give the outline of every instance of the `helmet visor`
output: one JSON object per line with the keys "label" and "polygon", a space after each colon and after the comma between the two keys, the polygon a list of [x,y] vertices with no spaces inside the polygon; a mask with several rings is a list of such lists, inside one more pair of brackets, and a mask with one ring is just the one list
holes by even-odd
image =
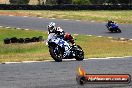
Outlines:
{"label": "helmet visor", "polygon": [[48,31],[53,32],[54,26],[50,27],[48,27]]}

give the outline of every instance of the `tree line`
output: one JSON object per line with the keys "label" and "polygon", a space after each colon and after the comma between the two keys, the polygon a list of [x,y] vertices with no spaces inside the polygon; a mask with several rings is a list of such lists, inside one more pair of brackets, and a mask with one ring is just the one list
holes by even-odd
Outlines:
{"label": "tree line", "polygon": [[[97,5],[95,4],[102,5],[106,5],[121,4],[132,4],[132,0],[38,0],[38,3],[35,3],[39,5],[52,4],[50,5],[55,4],[70,4],[85,5]],[[9,0],[10,4],[28,4],[30,1],[31,0]]]}

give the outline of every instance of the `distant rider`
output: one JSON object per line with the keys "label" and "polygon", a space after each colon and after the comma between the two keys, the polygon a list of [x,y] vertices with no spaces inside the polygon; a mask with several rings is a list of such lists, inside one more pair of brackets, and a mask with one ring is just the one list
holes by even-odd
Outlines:
{"label": "distant rider", "polygon": [[107,22],[106,26],[109,30],[110,29],[112,25],[113,23],[114,25],[114,22],[110,20],[108,20],[108,24]]}

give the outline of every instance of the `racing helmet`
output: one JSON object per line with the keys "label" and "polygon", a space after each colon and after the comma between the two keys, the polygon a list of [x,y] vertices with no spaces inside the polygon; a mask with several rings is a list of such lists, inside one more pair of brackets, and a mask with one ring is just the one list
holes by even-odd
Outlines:
{"label": "racing helmet", "polygon": [[55,23],[54,22],[50,22],[47,28],[48,28],[48,32],[50,33],[54,33],[56,28],[55,25]]}
{"label": "racing helmet", "polygon": [[57,35],[64,36],[65,32],[64,31],[61,27],[57,27],[56,32]]}
{"label": "racing helmet", "polygon": [[112,23],[113,21],[112,20],[108,20],[108,23]]}

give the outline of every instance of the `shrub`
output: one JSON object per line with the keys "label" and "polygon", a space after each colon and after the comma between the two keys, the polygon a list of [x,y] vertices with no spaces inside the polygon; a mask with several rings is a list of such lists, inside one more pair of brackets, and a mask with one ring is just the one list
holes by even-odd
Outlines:
{"label": "shrub", "polygon": [[87,5],[91,4],[90,0],[72,0],[73,5],[74,4],[81,5]]}

